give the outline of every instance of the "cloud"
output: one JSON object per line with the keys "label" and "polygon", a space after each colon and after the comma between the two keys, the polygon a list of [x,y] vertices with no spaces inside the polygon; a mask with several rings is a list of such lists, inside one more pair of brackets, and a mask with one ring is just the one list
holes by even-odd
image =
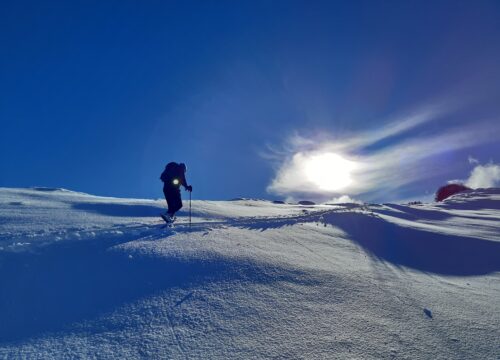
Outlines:
{"label": "cloud", "polygon": [[[404,187],[409,184],[444,174],[449,170],[437,160],[444,154],[468,148],[486,142],[497,141],[500,129],[484,125],[478,120],[466,125],[456,126],[440,124],[440,131],[436,131],[436,127],[430,127],[431,131],[421,131],[429,122],[439,120],[445,111],[442,107],[425,107],[420,111],[397,118],[371,131],[364,131],[353,134],[342,134],[322,133],[309,136],[294,134],[280,148],[270,147],[266,158],[274,162],[276,171],[273,179],[267,188],[268,192],[281,195],[306,194],[322,194],[326,197],[343,194],[356,195],[364,194],[363,198],[368,201],[380,194]],[[337,154],[354,164],[351,175],[353,180],[349,185],[336,191],[320,186],[307,175],[308,161],[319,154]],[[474,177],[474,183],[491,183],[497,174],[495,168],[479,169]],[[478,160],[470,157],[469,161],[473,163]]]}
{"label": "cloud", "polygon": [[356,199],[354,199],[347,195],[341,195],[341,196],[331,199],[324,203],[333,204],[343,204],[347,203],[356,204],[361,204],[359,205],[365,204],[361,201]]}
{"label": "cloud", "polygon": [[[333,189],[338,183],[346,183],[350,182],[349,177],[340,175],[336,177],[334,173],[330,172],[323,172],[319,169],[320,163],[315,166],[314,162],[326,152],[318,151],[311,151],[309,152],[298,152],[285,162],[278,171],[274,180],[267,190],[280,194],[295,193],[315,193],[322,191],[331,192],[328,185],[331,184]],[[331,156],[330,160],[342,166],[348,166],[355,163],[339,157]]]}
{"label": "cloud", "polygon": [[472,171],[468,179],[466,180],[465,185],[474,189],[479,188],[485,188],[496,187],[500,186],[500,165],[491,163],[486,165],[477,165]]}
{"label": "cloud", "polygon": [[468,160],[469,163],[472,164],[479,164],[479,161],[475,158],[469,155]]}

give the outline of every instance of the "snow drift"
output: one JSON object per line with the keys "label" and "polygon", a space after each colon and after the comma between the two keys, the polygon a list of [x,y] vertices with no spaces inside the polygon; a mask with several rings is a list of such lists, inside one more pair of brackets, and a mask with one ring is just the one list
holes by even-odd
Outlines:
{"label": "snow drift", "polygon": [[174,230],[163,229],[158,215],[163,209],[163,201],[105,198],[59,189],[4,189],[0,194],[0,358],[303,358],[472,358],[495,359],[499,357],[500,316],[500,189],[484,189],[457,194],[438,204],[399,205],[395,204],[373,205],[345,204],[304,206],[245,199],[224,202],[193,201],[193,225],[189,227],[181,211],[179,225]]}

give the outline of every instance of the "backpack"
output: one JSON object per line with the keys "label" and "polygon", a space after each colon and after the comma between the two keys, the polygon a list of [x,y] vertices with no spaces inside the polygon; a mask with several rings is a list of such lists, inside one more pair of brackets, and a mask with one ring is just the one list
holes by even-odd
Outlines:
{"label": "backpack", "polygon": [[172,163],[167,164],[164,171],[162,173],[160,177],[161,181],[164,182],[170,182],[171,179],[173,175],[175,175],[178,164],[174,162],[170,162]]}

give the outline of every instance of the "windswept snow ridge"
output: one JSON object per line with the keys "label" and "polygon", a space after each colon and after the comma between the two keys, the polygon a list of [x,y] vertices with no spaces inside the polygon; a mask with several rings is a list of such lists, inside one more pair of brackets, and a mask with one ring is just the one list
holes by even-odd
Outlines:
{"label": "windswept snow ridge", "polygon": [[500,359],[500,189],[482,189],[458,194],[439,204],[400,205],[396,204],[372,205],[344,204],[305,206],[274,203],[262,200],[239,199],[232,201],[193,201],[193,224],[189,226],[186,212],[180,212],[177,227],[165,230],[158,214],[164,210],[164,201],[106,198],[53,188],[15,189],[0,188],[0,358],[174,358],[212,358],[393,359]]}

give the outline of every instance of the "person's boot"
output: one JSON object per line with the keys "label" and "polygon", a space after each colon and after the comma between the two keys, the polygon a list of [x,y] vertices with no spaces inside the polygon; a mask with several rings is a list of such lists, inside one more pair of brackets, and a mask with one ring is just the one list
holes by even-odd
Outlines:
{"label": "person's boot", "polygon": [[163,214],[159,215],[163,218],[162,219],[168,224],[166,225],[170,225],[174,222],[175,218],[176,217],[170,214],[166,213],[167,214]]}

